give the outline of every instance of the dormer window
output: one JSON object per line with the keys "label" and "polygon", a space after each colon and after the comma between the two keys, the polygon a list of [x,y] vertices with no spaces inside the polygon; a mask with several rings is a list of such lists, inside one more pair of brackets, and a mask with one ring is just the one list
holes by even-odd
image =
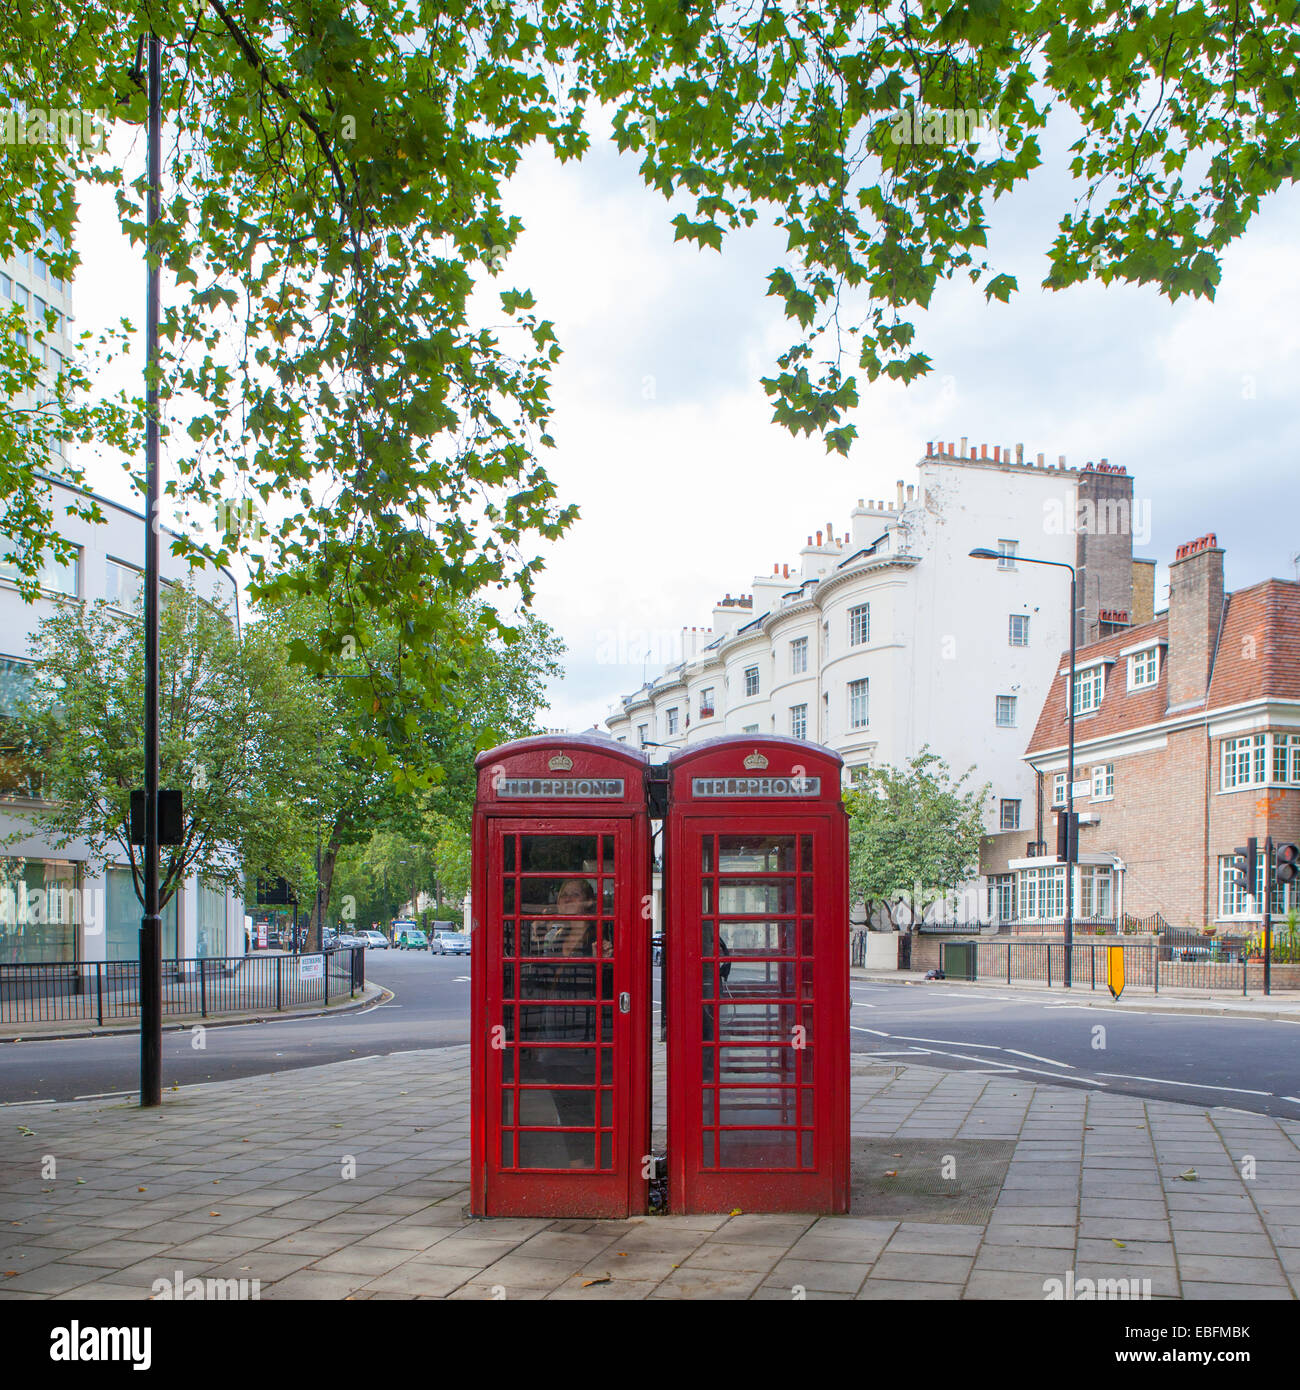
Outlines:
{"label": "dormer window", "polygon": [[1130,691],[1155,685],[1158,679],[1159,669],[1159,647],[1153,646],[1144,650],[1131,654],[1128,659],[1128,687]]}
{"label": "dormer window", "polygon": [[1076,716],[1093,712],[1099,708],[1104,694],[1104,665],[1099,664],[1075,673],[1074,684],[1074,712]]}

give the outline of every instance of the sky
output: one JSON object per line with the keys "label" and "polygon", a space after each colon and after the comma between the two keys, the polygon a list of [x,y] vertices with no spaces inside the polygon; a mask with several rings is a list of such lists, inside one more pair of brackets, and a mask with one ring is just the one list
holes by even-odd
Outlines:
{"label": "sky", "polygon": [[[1293,188],[1267,199],[1247,235],[1228,251],[1216,300],[1167,302],[1152,288],[1086,285],[1055,293],[1039,289],[1056,223],[1073,199],[1057,132],[1040,177],[989,209],[990,263],[1018,275],[1021,288],[1008,305],[988,304],[969,280],[942,285],[917,323],[919,347],[934,359],[931,374],[910,386],[860,383],[857,441],[846,459],[774,425],[760,381],[792,339],[776,301],[766,297],[766,274],[782,260],[783,239],[768,227],[728,237],[721,254],[674,241],[671,207],[641,183],[635,161],[598,138],[581,164],[560,165],[539,149],[524,158],[508,200],[527,228],[500,284],[530,286],[565,350],[552,384],[554,450],[545,459],[562,502],[577,502],[581,516],[560,541],[545,544],[534,609],[565,643],[564,676],[550,683],[543,727],[578,732],[602,721],[619,697],[662,668],[644,652],[664,653],[681,627],[707,626],[718,598],[749,591],[753,576],[795,561],[807,535],[831,522],[842,533],[857,498],[892,497],[896,479],[909,481],[929,439],[1024,445],[1026,455],[1124,465],[1135,480],[1135,500],[1150,507],[1151,537],[1137,552],[1157,559],[1156,609],[1167,599],[1167,565],[1177,545],[1213,530],[1224,549],[1227,588],[1298,574],[1300,449],[1295,390],[1300,342],[1300,261],[1293,246],[1300,196]],[[77,234],[83,262],[72,298],[79,329],[142,315],[145,275],[102,189],[88,195]],[[91,484],[126,502],[132,490],[116,466],[84,459]]]}

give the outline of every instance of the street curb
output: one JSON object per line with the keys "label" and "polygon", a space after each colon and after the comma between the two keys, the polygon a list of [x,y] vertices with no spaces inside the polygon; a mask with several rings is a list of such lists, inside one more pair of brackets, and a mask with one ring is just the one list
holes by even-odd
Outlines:
{"label": "street curb", "polygon": [[888,985],[939,985],[973,990],[996,990],[1015,993],[1027,999],[1047,997],[1078,1006],[1119,1013],[1132,1010],[1136,1007],[1150,1007],[1153,1012],[1162,1013],[1242,1018],[1279,1019],[1300,1022],[1300,999],[1277,1004],[1265,999],[1246,1009],[1227,1000],[1195,1000],[1172,995],[1134,994],[1125,1003],[1096,997],[1091,989],[1084,993],[1046,987],[1035,988],[995,981],[972,981],[956,979],[928,980],[916,973],[899,972],[896,976],[873,974],[854,967],[850,972],[850,980]]}
{"label": "street curb", "polygon": [[[361,1010],[392,999],[393,992],[378,985],[375,992],[333,1007],[312,1009],[296,1009],[205,1018],[199,1015],[164,1020],[162,1032],[180,1032],[199,1026],[206,1028],[228,1027],[290,1019],[332,1017]],[[31,1032],[0,1033],[0,1044],[43,1041],[68,1040],[118,1036],[138,1036],[140,1031],[138,1021],[135,1026],[107,1027],[93,1027],[77,1031],[55,1033]]]}

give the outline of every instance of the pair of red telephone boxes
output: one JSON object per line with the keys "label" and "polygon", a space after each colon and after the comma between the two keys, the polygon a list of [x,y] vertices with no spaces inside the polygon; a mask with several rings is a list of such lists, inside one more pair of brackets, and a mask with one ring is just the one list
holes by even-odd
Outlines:
{"label": "pair of red telephone boxes", "polygon": [[652,965],[652,820],[662,820],[667,1046],[668,1208],[675,1213],[732,1211],[845,1212],[849,1202],[847,823],[840,796],[841,758],[817,744],[771,737],[721,737],[686,748],[661,765],[607,738],[589,736],[523,739],[479,756],[473,852],[472,1209],[481,1216],[621,1217],[646,1212],[652,1176],[651,1050],[656,1027]]}

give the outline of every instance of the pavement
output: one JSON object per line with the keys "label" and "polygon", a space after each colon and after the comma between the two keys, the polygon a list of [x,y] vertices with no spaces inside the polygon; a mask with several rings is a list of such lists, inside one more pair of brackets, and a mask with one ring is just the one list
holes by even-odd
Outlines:
{"label": "pavement", "polygon": [[[1291,1300],[1300,1295],[1300,1121],[1071,1089],[989,1074],[852,1060],[854,1210],[840,1218],[743,1213],[616,1220],[475,1219],[468,1216],[469,1048],[452,1048],[368,1057],[285,1073],[179,1088],[156,1111],[110,1100],[13,1105],[0,1116],[0,1299],[148,1299],[182,1277],[256,1280],[261,1299],[1045,1299],[1056,1286],[1079,1298],[1083,1280],[1137,1280],[1107,1287],[1153,1298]],[[662,1126],[663,1049],[657,1048],[656,1089]]]}
{"label": "pavement", "polygon": [[[182,1012],[165,1014],[162,1023],[163,1031],[188,1030],[198,1025],[211,1028],[289,1018],[307,1018],[345,1013],[368,1007],[390,995],[390,991],[374,983],[368,984],[353,997],[339,996],[326,1005],[319,1003],[291,1006],[278,1010],[264,1008],[215,1012]],[[103,1036],[138,1035],[140,1031],[139,1016],[100,1025],[84,1020],[63,1019],[0,1024],[0,1043],[41,1040],[45,1041]]]}
{"label": "pavement", "polygon": [[1121,1012],[1127,1007],[1144,1011],[1201,1015],[1282,1018],[1300,1021],[1300,994],[1295,991],[1276,992],[1268,996],[1244,996],[1235,991],[1200,989],[1162,989],[1157,993],[1149,989],[1126,988],[1119,1000],[1113,1000],[1105,986],[1093,989],[1084,984],[1066,990],[1057,982],[1049,987],[1045,982],[990,980],[969,981],[954,977],[938,980],[927,980],[924,972],[854,968],[849,972],[852,979],[932,988],[986,990],[1002,995],[1022,993],[1028,997],[1053,996],[1077,1005]]}

